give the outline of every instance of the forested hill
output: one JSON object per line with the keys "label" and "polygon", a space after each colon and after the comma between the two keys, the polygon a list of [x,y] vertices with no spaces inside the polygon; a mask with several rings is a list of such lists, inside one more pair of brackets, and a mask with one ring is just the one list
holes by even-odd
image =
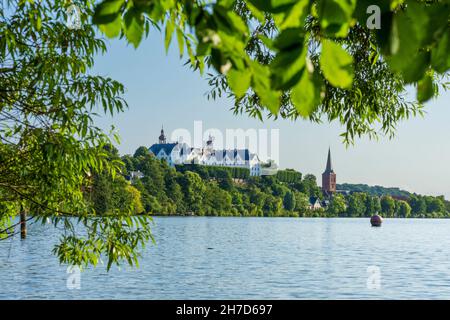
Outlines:
{"label": "forested hill", "polygon": [[358,186],[366,189],[350,190],[349,194],[335,193],[331,199],[325,199],[315,176],[301,173],[291,169],[279,170],[274,176],[249,176],[249,169],[230,167],[215,167],[192,164],[173,167],[153,156],[146,147],[139,147],[133,155],[120,156],[116,148],[111,147],[104,150],[109,154],[111,162],[123,161],[122,175],[111,176],[108,171],[94,175],[91,186],[86,189],[86,196],[97,214],[108,214],[133,210],[137,214],[172,215],[244,216],[257,216],[274,217],[278,216],[301,217],[369,217],[375,213],[381,213],[383,217],[450,218],[450,203],[445,201],[444,197],[424,196],[413,194],[406,198],[394,195],[404,195],[401,190],[361,185],[341,185],[340,187]]}
{"label": "forested hill", "polygon": [[353,192],[361,192],[369,194],[375,196],[387,196],[387,195],[395,197],[406,197],[408,198],[413,194],[407,191],[403,190],[396,187],[386,187],[375,185],[377,186],[370,186],[366,184],[354,184],[344,183],[342,184],[337,184],[337,190],[343,190]]}

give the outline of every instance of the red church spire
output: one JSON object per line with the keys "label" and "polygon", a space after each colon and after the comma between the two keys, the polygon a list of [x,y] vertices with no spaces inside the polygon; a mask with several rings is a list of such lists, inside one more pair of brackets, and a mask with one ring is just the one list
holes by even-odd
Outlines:
{"label": "red church spire", "polygon": [[327,161],[325,172],[334,172],[333,170],[331,158],[331,152],[329,147]]}
{"label": "red church spire", "polygon": [[329,147],[328,154],[326,168],[323,174],[322,175],[322,189],[325,194],[329,195],[335,192],[336,192],[336,175],[334,172],[332,165],[331,156],[331,151]]}

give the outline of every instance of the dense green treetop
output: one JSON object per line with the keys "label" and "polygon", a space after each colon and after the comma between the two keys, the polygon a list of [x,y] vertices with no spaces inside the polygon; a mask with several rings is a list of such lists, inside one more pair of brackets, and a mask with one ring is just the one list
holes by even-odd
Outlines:
{"label": "dense green treetop", "polygon": [[68,28],[66,11],[72,3],[64,1],[1,1],[0,8],[0,241],[16,235],[14,221],[20,211],[27,211],[30,218],[44,223],[49,219],[55,226],[62,225],[65,231],[54,250],[61,262],[78,265],[97,264],[102,256],[108,268],[114,263],[125,262],[136,265],[139,248],[151,237],[149,223],[145,217],[134,217],[136,190],[128,189],[129,197],[127,203],[117,198],[114,203],[129,204],[114,207],[114,215],[107,217],[98,214],[86,197],[86,191],[92,188],[92,179],[100,174],[112,179],[120,172],[121,162],[116,149],[110,147],[112,138],[95,126],[93,120],[97,113],[115,114],[124,110],[126,104],[122,97],[124,90],[123,85],[109,78],[96,75],[89,72],[94,62],[94,56],[105,51],[105,42],[98,37],[92,25],[87,22],[92,15],[93,2],[89,0],[76,2],[79,8],[80,28]]}
{"label": "dense green treetop", "polygon": [[[439,82],[446,88],[446,76],[450,66],[449,0],[383,0],[375,2],[366,0],[219,0],[215,1],[191,0],[103,0],[96,8],[93,21],[109,37],[122,36],[136,47],[152,27],[164,31],[166,51],[171,42],[172,35],[176,35],[181,57],[187,51],[192,67],[202,72],[206,65],[216,71],[210,74],[211,98],[224,94],[234,96],[236,113],[245,112],[260,119],[267,110],[270,116],[294,118],[303,117],[313,121],[336,120],[345,126],[344,140],[351,143],[355,137],[364,134],[374,137],[379,132],[392,136],[397,122],[422,112],[422,103],[437,95]],[[417,98],[409,102],[405,97],[405,87],[408,83],[416,86]]]}
{"label": "dense green treetop", "polygon": [[355,184],[343,183],[336,186],[338,190],[343,190],[351,192],[362,192],[367,193],[373,195],[380,196],[387,195],[399,197],[404,197],[409,198],[413,193],[397,188],[391,188],[380,186],[370,186],[366,184]]}

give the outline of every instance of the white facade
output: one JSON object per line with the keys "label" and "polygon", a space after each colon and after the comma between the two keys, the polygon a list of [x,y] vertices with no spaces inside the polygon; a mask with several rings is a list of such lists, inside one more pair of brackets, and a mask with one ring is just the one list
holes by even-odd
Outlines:
{"label": "white facade", "polygon": [[[250,169],[250,176],[260,176],[262,173],[261,162],[256,154],[250,153],[248,149],[222,150],[214,150],[212,144],[212,140],[208,140],[206,148],[191,148],[185,143],[160,143],[152,145],[149,149],[158,159],[164,159],[171,166],[186,164],[196,164],[208,166],[240,167]],[[165,139],[160,139],[160,142],[165,142]]]}

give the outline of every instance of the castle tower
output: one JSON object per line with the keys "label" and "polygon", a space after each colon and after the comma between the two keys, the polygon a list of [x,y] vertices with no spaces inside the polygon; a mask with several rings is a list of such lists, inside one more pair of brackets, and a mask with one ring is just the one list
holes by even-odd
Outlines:
{"label": "castle tower", "polygon": [[336,192],[336,175],[334,172],[332,165],[331,156],[331,152],[329,148],[327,161],[326,168],[322,175],[322,191],[326,194],[330,195],[335,192]]}
{"label": "castle tower", "polygon": [[206,142],[205,152],[210,155],[213,155],[214,153],[213,137],[210,135],[209,134],[208,140]]}
{"label": "castle tower", "polygon": [[159,135],[159,144],[166,144],[166,139],[163,128],[162,126],[160,137]]}
{"label": "castle tower", "polygon": [[206,148],[213,149],[213,137],[210,135],[209,134],[208,140],[206,142]]}

